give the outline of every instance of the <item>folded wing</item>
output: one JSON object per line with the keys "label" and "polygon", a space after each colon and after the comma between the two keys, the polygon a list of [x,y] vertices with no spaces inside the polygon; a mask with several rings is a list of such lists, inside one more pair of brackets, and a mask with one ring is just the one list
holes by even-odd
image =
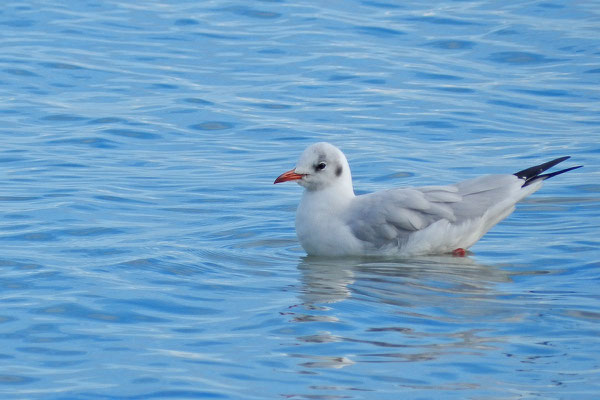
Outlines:
{"label": "folded wing", "polygon": [[[539,188],[540,183],[522,188],[522,181],[514,175],[489,175],[446,186],[432,186],[416,188],[404,188],[382,191],[356,197],[354,203],[349,211],[348,222],[354,235],[373,249],[378,249],[388,245],[400,248],[406,244],[411,236],[432,226],[437,223],[436,227],[447,230],[441,237],[446,237],[453,243],[462,243],[456,235],[465,235],[465,246],[469,246],[477,240],[489,229],[512,212],[515,203]],[[434,238],[439,235],[427,235]]]}

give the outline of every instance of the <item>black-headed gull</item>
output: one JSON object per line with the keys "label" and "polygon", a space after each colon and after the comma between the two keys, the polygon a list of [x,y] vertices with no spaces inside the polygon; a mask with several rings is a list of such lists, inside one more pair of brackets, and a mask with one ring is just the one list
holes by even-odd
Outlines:
{"label": "black-headed gull", "polygon": [[451,253],[462,255],[491,228],[512,213],[516,203],[539,189],[545,179],[581,167],[577,166],[546,174],[541,173],[568,158],[562,157],[512,174],[488,175],[445,186],[432,186],[392,189],[356,196],[354,192],[349,164],[344,154],[336,147],[328,143],[322,142],[311,145],[303,152],[295,168],[279,176],[274,183],[296,180],[305,189],[296,215],[296,231],[301,245],[309,255],[330,256],[376,255],[403,256]]}

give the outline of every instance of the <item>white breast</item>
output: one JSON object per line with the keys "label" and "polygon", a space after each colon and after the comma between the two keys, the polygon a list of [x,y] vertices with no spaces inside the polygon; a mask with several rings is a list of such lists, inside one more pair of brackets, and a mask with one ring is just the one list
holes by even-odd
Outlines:
{"label": "white breast", "polygon": [[296,214],[296,231],[299,241],[306,252],[310,255],[335,256],[354,254],[360,254],[364,252],[363,243],[354,236],[345,220],[345,215],[352,198],[341,198],[337,196],[332,200],[333,192],[325,190],[314,192],[305,191]]}

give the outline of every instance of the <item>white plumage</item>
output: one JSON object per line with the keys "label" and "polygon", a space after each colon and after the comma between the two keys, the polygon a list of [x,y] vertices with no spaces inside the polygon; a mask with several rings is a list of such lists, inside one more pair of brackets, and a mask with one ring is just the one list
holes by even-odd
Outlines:
{"label": "white plumage", "polygon": [[274,183],[295,180],[305,188],[296,216],[296,229],[301,245],[309,255],[332,256],[368,255],[407,256],[448,253],[472,246],[492,227],[512,213],[517,202],[539,189],[544,179],[579,167],[573,167],[551,174],[539,175],[545,170],[567,158],[563,158],[521,171],[513,175],[488,175],[464,181],[453,185],[390,189],[358,196],[354,194],[350,169],[346,158],[340,150],[331,144],[322,142],[309,146],[300,157],[296,168],[281,175]]}

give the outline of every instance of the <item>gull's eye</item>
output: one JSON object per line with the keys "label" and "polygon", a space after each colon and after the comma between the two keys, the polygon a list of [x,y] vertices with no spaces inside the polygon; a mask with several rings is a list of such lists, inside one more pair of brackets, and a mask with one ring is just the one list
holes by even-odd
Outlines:
{"label": "gull's eye", "polygon": [[326,163],[324,162],[320,162],[318,165],[317,163],[316,170],[322,170],[326,168]]}

